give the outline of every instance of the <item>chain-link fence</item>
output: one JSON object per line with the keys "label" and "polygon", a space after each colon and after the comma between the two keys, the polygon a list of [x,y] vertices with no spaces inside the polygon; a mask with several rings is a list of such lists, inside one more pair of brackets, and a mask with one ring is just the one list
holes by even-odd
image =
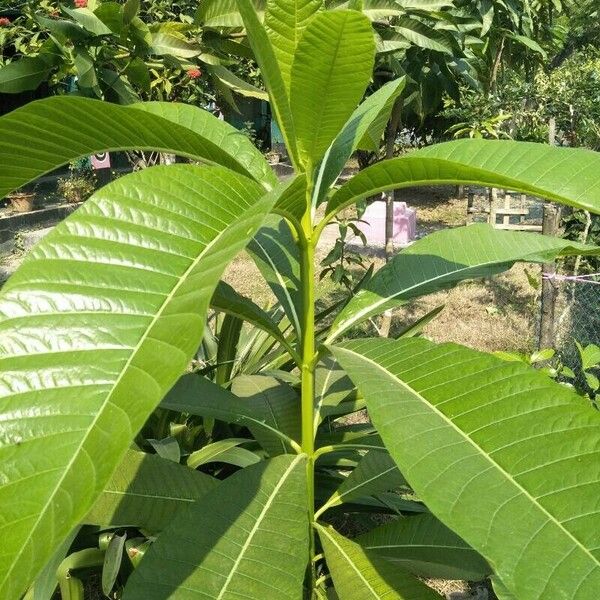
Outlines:
{"label": "chain-link fence", "polygon": [[600,274],[596,274],[577,276],[559,274],[553,278],[557,290],[555,310],[555,332],[556,348],[560,353],[564,363],[568,365],[577,364],[578,354],[575,341],[583,345],[593,344],[600,345]]}

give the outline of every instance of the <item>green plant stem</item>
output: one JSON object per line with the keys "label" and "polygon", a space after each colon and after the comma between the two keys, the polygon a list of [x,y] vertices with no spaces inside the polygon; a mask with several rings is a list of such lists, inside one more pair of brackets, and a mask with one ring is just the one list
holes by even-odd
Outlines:
{"label": "green plant stem", "polygon": [[302,328],[301,351],[301,392],[302,450],[307,456],[307,477],[310,532],[311,590],[314,595],[316,576],[316,570],[312,558],[315,554],[315,535],[313,526],[314,516],[314,403],[314,394],[315,384],[314,379],[316,359],[315,338],[315,287],[314,282],[315,274],[314,257],[315,243],[313,237],[313,232],[311,208],[311,200],[314,184],[310,179],[306,191],[306,209],[301,222],[301,229],[299,237],[302,290]]}

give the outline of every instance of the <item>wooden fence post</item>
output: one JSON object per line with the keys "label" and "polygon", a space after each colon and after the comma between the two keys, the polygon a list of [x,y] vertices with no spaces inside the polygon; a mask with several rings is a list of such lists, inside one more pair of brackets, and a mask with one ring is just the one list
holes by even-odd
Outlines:
{"label": "wooden fence post", "polygon": [[[542,264],[542,272],[547,277],[542,277],[541,290],[540,324],[539,337],[539,348],[550,348],[554,347],[556,342],[555,331],[555,308],[558,292],[555,279],[552,277],[556,272],[556,264],[554,260],[553,262]],[[542,235],[557,235],[559,231],[560,219],[560,208],[555,204],[546,201],[543,208],[543,214]],[[556,127],[555,118],[549,119],[549,143],[554,146],[555,143]]]}

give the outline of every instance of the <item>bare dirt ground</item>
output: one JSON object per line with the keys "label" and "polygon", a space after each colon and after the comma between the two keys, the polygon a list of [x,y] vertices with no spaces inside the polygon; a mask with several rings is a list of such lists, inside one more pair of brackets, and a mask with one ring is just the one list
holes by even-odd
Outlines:
{"label": "bare dirt ground", "polygon": [[[394,312],[391,333],[398,332],[438,306],[444,306],[442,312],[423,330],[426,336],[437,342],[456,342],[483,351],[506,350],[525,352],[532,351],[535,345],[537,310],[537,292],[530,283],[527,275],[539,281],[540,271],[539,266],[517,264],[510,270],[492,279],[482,279],[465,282],[451,290],[439,292],[412,302]],[[417,209],[418,237],[440,229],[465,225],[467,216],[466,200],[455,199],[451,189],[426,187],[403,191],[402,199]],[[262,305],[273,303],[274,298],[248,255],[242,254],[235,259],[226,272],[225,279],[240,292]],[[327,279],[317,283],[318,297],[324,305],[339,296],[339,289]],[[317,259],[322,259],[334,244],[337,236],[337,227],[327,227],[324,232],[317,254]],[[365,264],[374,263],[377,270],[384,264],[381,250],[367,253]],[[356,335],[373,335],[376,329],[368,323]]]}

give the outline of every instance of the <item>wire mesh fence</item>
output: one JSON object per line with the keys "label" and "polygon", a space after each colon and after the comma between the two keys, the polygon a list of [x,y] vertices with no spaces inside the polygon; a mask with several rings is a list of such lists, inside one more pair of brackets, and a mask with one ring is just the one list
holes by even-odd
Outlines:
{"label": "wire mesh fence", "polygon": [[575,341],[583,345],[593,344],[600,345],[600,273],[579,276],[559,274],[554,277],[554,281],[557,291],[555,311],[555,344],[565,364],[571,365],[576,363],[578,359],[578,353]]}

